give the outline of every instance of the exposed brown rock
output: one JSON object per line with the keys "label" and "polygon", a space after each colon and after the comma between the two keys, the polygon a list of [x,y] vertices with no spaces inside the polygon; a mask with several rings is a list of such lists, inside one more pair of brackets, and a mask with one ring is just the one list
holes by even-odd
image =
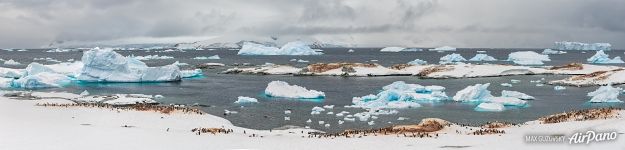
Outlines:
{"label": "exposed brown rock", "polygon": [[401,70],[414,65],[410,64],[395,64],[394,66],[393,64],[390,68],[390,69]]}
{"label": "exposed brown rock", "polygon": [[582,70],[583,68],[583,64],[579,63],[571,63],[569,64],[568,64],[560,66],[554,66],[548,69],[553,70]]}
{"label": "exposed brown rock", "polygon": [[452,67],[448,67],[444,65],[440,65],[438,66],[434,66],[423,69],[422,71],[417,74],[417,76],[426,76],[432,73],[444,71],[449,71],[454,69]]}
{"label": "exposed brown rock", "polygon": [[314,73],[320,73],[335,69],[342,68],[351,68],[353,69],[353,67],[375,67],[379,65],[375,64],[354,63],[318,63],[314,64],[311,64],[307,66],[307,71]]}

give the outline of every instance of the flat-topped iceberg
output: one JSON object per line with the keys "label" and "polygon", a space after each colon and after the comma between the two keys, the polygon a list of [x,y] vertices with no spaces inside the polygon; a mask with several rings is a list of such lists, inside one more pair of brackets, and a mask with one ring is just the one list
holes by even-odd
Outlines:
{"label": "flat-topped iceberg", "polygon": [[407,48],[401,47],[386,47],[382,49],[381,48],[380,52],[399,52],[404,50],[405,49]]}
{"label": "flat-topped iceberg", "polygon": [[265,95],[272,97],[296,98],[307,99],[312,99],[323,98],[325,97],[325,93],[320,91],[313,90],[309,90],[304,87],[303,87],[296,85],[290,85],[286,82],[282,81],[273,81],[268,84],[268,85],[265,90]]}
{"label": "flat-topped iceberg", "polygon": [[311,49],[306,43],[299,41],[293,41],[295,42],[290,42],[286,44],[280,48],[267,46],[259,44],[249,42],[245,42],[242,47],[237,54],[240,55],[320,55],[324,53],[320,52],[317,52],[320,50],[315,49]]}
{"label": "flat-topped iceberg", "polygon": [[169,65],[158,67],[149,67],[144,63],[138,60],[120,55],[111,49],[104,49],[94,48],[94,49],[84,52],[82,59],[84,65],[80,73],[77,77],[77,80],[88,82],[156,82],[179,81],[181,77],[180,69],[174,65]]}
{"label": "flat-topped iceberg", "polygon": [[622,91],[623,89],[619,87],[613,87],[610,85],[606,85],[608,86],[602,86],[600,87],[596,90],[587,94],[587,96],[592,97],[589,102],[594,103],[614,102],[622,102],[622,101],[618,99],[618,97]]}
{"label": "flat-topped iceberg", "polygon": [[563,41],[561,42],[555,42],[555,49],[564,50],[611,50],[611,44],[607,43],[591,43],[571,42]]}
{"label": "flat-topped iceberg", "polygon": [[534,97],[529,95],[521,92],[515,91],[511,91],[503,90],[501,93],[502,97],[512,97],[517,98],[523,100],[532,100],[536,98]]}
{"label": "flat-topped iceberg", "polygon": [[537,53],[533,51],[517,51],[519,52],[514,52],[508,55],[508,61],[512,61],[517,64],[524,65],[542,65],[544,64],[543,61],[551,61],[548,55],[545,55]]}
{"label": "flat-topped iceberg", "polygon": [[456,49],[455,47],[447,46],[441,46],[443,47],[432,48],[434,49],[429,49],[429,51],[455,51]]}
{"label": "flat-topped iceberg", "polygon": [[475,108],[473,109],[476,111],[484,111],[497,112],[504,111],[505,108],[504,105],[503,105],[499,103],[495,103],[485,102],[486,103],[481,103]]}
{"label": "flat-topped iceberg", "polygon": [[551,54],[563,54],[568,53],[564,51],[560,51],[549,49],[544,49],[542,52],[542,54],[548,55]]}
{"label": "flat-topped iceberg", "polygon": [[207,57],[205,56],[201,56],[193,58],[193,59],[200,60],[205,60],[209,59],[216,60],[220,59],[220,56],[218,55],[214,55],[212,56]]}
{"label": "flat-topped iceberg", "polygon": [[40,72],[42,73],[32,74],[28,75],[15,80],[11,83],[11,87],[16,88],[24,88],[28,89],[37,88],[61,87],[62,87],[70,83],[72,81],[66,76],[61,74],[48,72]]}
{"label": "flat-topped iceberg", "polygon": [[587,62],[591,63],[606,64],[610,64],[625,63],[621,58],[620,56],[617,56],[612,59],[610,59],[608,54],[604,54],[606,53],[602,50],[598,51],[597,50],[596,54],[591,57],[587,59]]}
{"label": "flat-topped iceberg", "polygon": [[436,101],[447,100],[449,99],[445,92],[444,93],[445,88],[441,86],[431,85],[433,86],[424,86],[416,84],[408,84],[402,81],[397,81],[382,88],[382,91],[375,95],[372,94],[360,97],[354,97],[352,100],[353,105],[347,107],[367,108],[371,109],[390,108],[410,108],[419,107],[418,101]]}
{"label": "flat-topped iceberg", "polygon": [[455,62],[467,61],[466,60],[463,56],[459,55],[461,54],[451,53],[453,54],[449,54],[440,58],[440,63],[443,64],[447,64]]}
{"label": "flat-topped iceberg", "polygon": [[477,54],[472,58],[468,60],[471,61],[496,61],[498,60],[493,57],[486,54]]}

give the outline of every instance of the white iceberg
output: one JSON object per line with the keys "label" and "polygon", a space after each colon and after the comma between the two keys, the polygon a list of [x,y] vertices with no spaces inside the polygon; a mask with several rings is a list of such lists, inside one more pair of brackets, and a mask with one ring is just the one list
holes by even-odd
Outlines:
{"label": "white iceberg", "polygon": [[502,97],[512,97],[517,98],[523,100],[532,100],[536,98],[534,97],[529,95],[521,92],[516,91],[512,91],[504,90],[501,92]]}
{"label": "white iceberg", "polygon": [[544,49],[542,52],[542,54],[548,55],[553,54],[563,54],[568,53],[564,51],[560,51],[549,49]]}
{"label": "white iceberg", "polygon": [[471,61],[496,61],[498,60],[493,57],[486,54],[477,54],[472,58],[468,60]]}
{"label": "white iceberg", "polygon": [[505,108],[504,105],[500,104],[501,103],[497,103],[483,102],[485,103],[481,103],[473,110],[480,111],[486,111],[497,112],[504,111]]}
{"label": "white iceberg", "polygon": [[623,102],[617,98],[621,93],[623,89],[619,87],[613,87],[610,85],[606,85],[608,86],[602,86],[600,87],[596,90],[587,94],[587,96],[592,97],[589,102],[594,103],[613,102]]}
{"label": "white iceberg", "polygon": [[420,104],[416,103],[419,101],[438,101],[445,100],[449,99],[445,92],[444,93],[445,88],[441,86],[424,86],[416,84],[408,84],[402,81],[397,81],[382,88],[382,91],[375,95],[372,94],[360,97],[354,97],[352,100],[353,105],[347,107],[368,108],[374,109],[383,108],[409,108],[420,107]]}
{"label": "white iceberg", "polygon": [[414,60],[409,62],[406,64],[417,65],[423,65],[427,64],[427,61],[425,61],[420,59],[416,59]]}
{"label": "white iceberg", "polygon": [[459,91],[454,95],[452,99],[455,101],[486,101],[490,99],[490,98],[494,96],[490,94],[492,93],[487,89],[489,87],[490,83],[485,83],[487,84],[477,84],[470,86],[467,87]]}
{"label": "white iceberg", "polygon": [[323,98],[325,97],[325,93],[320,91],[313,90],[309,90],[303,87],[296,85],[290,85],[286,82],[282,81],[274,81],[270,82],[265,90],[265,95],[272,97],[296,98],[309,99]]}
{"label": "white iceberg", "polygon": [[237,101],[233,102],[237,104],[246,103],[258,103],[258,100],[255,98],[247,97],[243,96],[239,96],[237,99]]}
{"label": "white iceberg", "polygon": [[19,65],[22,64],[18,62],[13,60],[14,59],[10,59],[10,60],[4,62],[5,65]]}
{"label": "white iceberg", "polygon": [[220,59],[220,56],[218,55],[212,55],[214,56],[205,57],[207,56],[202,56],[193,58],[193,59],[200,60],[208,60],[206,59],[216,60]]}
{"label": "white iceberg", "polygon": [[181,74],[179,68],[174,65],[170,65],[158,67],[149,67],[144,63],[138,60],[120,55],[111,49],[104,49],[94,48],[94,49],[84,52],[82,59],[84,65],[80,73],[77,77],[77,80],[88,82],[155,82],[178,81],[181,79]]}
{"label": "white iceberg", "polygon": [[551,61],[548,55],[545,55],[539,54],[533,51],[517,51],[519,52],[514,52],[508,55],[508,57],[507,61],[512,61],[517,64],[524,65],[542,65],[544,64],[543,61]]}
{"label": "white iceberg", "polygon": [[407,48],[401,47],[386,47],[382,49],[381,48],[380,52],[399,52],[404,50],[405,49]]}
{"label": "white iceberg", "polygon": [[563,90],[565,90],[567,88],[563,86],[554,86],[554,90],[558,91]]}
{"label": "white iceberg", "polygon": [[237,54],[240,55],[321,55],[324,53],[320,52],[319,52],[315,49],[311,49],[306,43],[299,41],[293,41],[295,42],[290,42],[286,44],[280,48],[275,47],[271,47],[259,44],[249,42],[245,42],[242,47]]}
{"label": "white iceberg", "polygon": [[621,58],[620,56],[617,56],[612,59],[610,59],[608,54],[604,54],[606,53],[602,50],[598,51],[597,50],[596,54],[589,58],[587,60],[588,63],[608,64],[614,64],[621,63],[625,63]]}
{"label": "white iceberg", "polygon": [[455,51],[456,49],[455,47],[447,46],[441,46],[443,47],[438,47],[433,49],[429,49],[429,51]]}
{"label": "white iceberg", "polygon": [[466,59],[459,54],[453,53],[451,54],[449,54],[440,58],[440,63],[442,64],[446,64],[456,62],[466,61]]}
{"label": "white iceberg", "polygon": [[0,76],[0,88],[8,88],[12,87],[12,84],[14,79],[12,78],[1,78]]}
{"label": "white iceberg", "polygon": [[27,66],[27,68],[25,68],[23,72],[23,76],[33,75],[38,74],[44,72],[49,72],[53,73],[56,72],[52,69],[48,67],[38,63],[34,62]]}
{"label": "white iceberg", "polygon": [[564,50],[611,50],[611,44],[607,43],[588,43],[574,42],[570,42],[565,41],[561,42],[555,42],[555,49]]}
{"label": "white iceberg", "polygon": [[351,50],[350,48],[347,52],[352,53],[356,51],[352,49]]}
{"label": "white iceberg", "polygon": [[6,68],[0,67],[0,77],[7,78],[18,78],[22,76],[22,69],[18,69]]}

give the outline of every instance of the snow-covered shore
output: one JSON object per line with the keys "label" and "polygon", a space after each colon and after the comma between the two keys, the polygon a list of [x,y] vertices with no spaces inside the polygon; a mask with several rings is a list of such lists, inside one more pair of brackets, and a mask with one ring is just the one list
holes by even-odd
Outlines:
{"label": "snow-covered shore", "polygon": [[[613,141],[596,143],[573,145],[568,144],[568,138],[565,143],[535,144],[525,142],[524,135],[554,135],[563,134],[568,135],[579,132],[594,131],[618,131],[622,136],[625,111],[618,111],[619,116],[615,118],[585,121],[573,121],[549,124],[541,124],[537,121],[531,121],[519,126],[514,126],[497,129],[505,130],[505,134],[472,135],[470,133],[481,128],[451,125],[436,132],[439,136],[435,138],[413,138],[400,136],[395,134],[346,138],[342,137],[330,138],[307,138],[307,132],[312,130],[301,129],[275,130],[271,131],[247,129],[234,126],[228,121],[218,116],[183,113],[164,114],[147,111],[122,110],[106,108],[68,107],[53,107],[35,106],[40,100],[15,100],[0,96],[0,139],[0,149],[8,149],[15,150],[46,149],[50,150],[85,149],[95,150],[104,149],[207,149],[346,149],[373,149],[378,150],[382,147],[386,149],[435,149],[450,148],[477,149],[598,149],[623,149],[625,140],[620,137]],[[235,132],[228,134],[206,134],[198,135],[190,130],[199,127],[209,127],[231,129]],[[250,137],[253,133],[257,137]]]}

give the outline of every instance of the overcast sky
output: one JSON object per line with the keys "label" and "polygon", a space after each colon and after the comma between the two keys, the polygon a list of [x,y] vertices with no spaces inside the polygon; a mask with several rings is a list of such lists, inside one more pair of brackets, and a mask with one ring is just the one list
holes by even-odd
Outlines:
{"label": "overcast sky", "polygon": [[0,47],[6,48],[15,47],[40,47],[54,41],[73,41],[84,42],[107,41],[122,41],[143,42],[152,40],[161,42],[166,41],[178,42],[210,39],[215,41],[234,42],[241,40],[271,40],[269,36],[276,36],[282,41],[301,39],[314,39],[357,44],[361,46],[406,46],[435,47],[445,45],[460,47],[552,47],[554,41],[609,42],[617,49],[625,49],[625,0],[417,0],[245,0],[104,0],[0,0]]}

